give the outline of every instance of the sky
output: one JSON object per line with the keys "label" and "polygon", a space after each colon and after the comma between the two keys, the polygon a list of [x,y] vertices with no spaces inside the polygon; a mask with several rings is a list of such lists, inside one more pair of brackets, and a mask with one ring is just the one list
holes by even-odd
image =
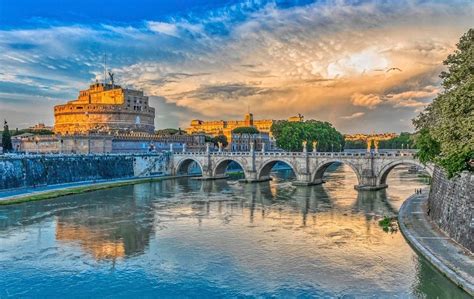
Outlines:
{"label": "sky", "polygon": [[107,52],[107,65],[115,74],[116,82],[124,87],[143,90],[156,110],[156,128],[186,128],[191,120],[242,119],[249,108],[255,119],[283,119],[301,112],[306,118],[328,121],[343,133],[359,133],[413,131],[411,120],[441,91],[439,74],[443,69],[442,61],[453,51],[459,38],[474,25],[474,1],[435,1],[425,0],[375,1],[245,0],[136,0],[132,1],[0,0],[0,118],[8,120],[11,128],[24,128],[40,122],[53,125],[53,106],[75,99],[79,92],[97,79],[103,81],[103,59]]}

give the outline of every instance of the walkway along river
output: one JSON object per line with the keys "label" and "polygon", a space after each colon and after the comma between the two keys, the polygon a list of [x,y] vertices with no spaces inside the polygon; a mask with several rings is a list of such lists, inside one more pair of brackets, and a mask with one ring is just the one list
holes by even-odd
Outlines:
{"label": "walkway along river", "polygon": [[425,186],[422,179],[402,168],[393,170],[389,177],[389,189],[374,192],[356,191],[353,187],[357,179],[351,168],[341,165],[327,173],[326,184],[312,187],[296,187],[286,180],[241,185],[236,181],[199,181],[186,178],[134,185],[31,203],[0,207],[0,297],[68,296],[121,297],[146,296],[247,296],[312,297],[316,296],[337,297],[348,295],[363,297],[371,295],[409,297],[469,298],[464,292],[435,270],[411,249],[399,231],[385,232],[377,223],[382,217],[395,215],[402,202],[417,188]]}

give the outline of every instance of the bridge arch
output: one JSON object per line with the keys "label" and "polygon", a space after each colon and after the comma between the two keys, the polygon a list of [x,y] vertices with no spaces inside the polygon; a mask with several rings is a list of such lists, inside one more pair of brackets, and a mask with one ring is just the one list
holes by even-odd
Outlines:
{"label": "bridge arch", "polygon": [[264,161],[260,167],[258,168],[257,175],[257,179],[260,180],[265,180],[270,179],[270,174],[273,167],[279,162],[287,165],[291,168],[296,178],[298,173],[296,170],[296,167],[290,162],[289,161],[285,161],[285,159],[272,159],[270,160]]}
{"label": "bridge arch", "polygon": [[197,160],[192,158],[185,158],[177,162],[175,169],[175,174],[178,175],[185,175],[189,174],[189,169],[192,164],[195,163],[199,166],[202,175],[203,171],[203,167],[201,163]]}
{"label": "bridge arch", "polygon": [[218,177],[225,176],[226,174],[227,167],[233,162],[239,165],[241,168],[244,175],[245,177],[245,169],[242,163],[236,159],[229,158],[225,158],[216,162],[215,165],[216,165],[213,170],[213,175],[214,177]]}
{"label": "bridge arch", "polygon": [[386,185],[387,178],[389,174],[396,166],[403,165],[414,165],[419,167],[425,170],[431,177],[433,174],[433,170],[431,167],[427,166],[416,160],[402,160],[400,161],[394,161],[389,163],[382,167],[380,171],[377,176],[377,185]]}
{"label": "bridge arch", "polygon": [[361,174],[357,166],[350,162],[338,159],[332,159],[328,161],[326,161],[318,165],[312,176],[312,182],[314,183],[318,183],[318,184],[323,182],[323,177],[325,172],[332,164],[336,163],[340,163],[346,165],[348,165],[353,171],[356,175],[357,179],[357,184],[359,185],[362,181]]}

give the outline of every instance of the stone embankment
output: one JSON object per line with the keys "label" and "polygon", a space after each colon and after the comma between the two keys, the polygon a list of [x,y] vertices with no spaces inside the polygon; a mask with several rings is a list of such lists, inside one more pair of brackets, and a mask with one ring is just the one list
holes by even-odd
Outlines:
{"label": "stone embankment", "polygon": [[6,190],[54,185],[87,181],[97,181],[112,180],[130,178],[138,178],[154,176],[164,176],[170,174],[169,165],[169,156],[165,153],[156,153],[154,154],[130,154],[84,155],[10,155],[0,156],[0,190]]}
{"label": "stone embankment", "polygon": [[474,296],[474,257],[473,253],[474,221],[474,205],[473,192],[474,174],[465,171],[459,176],[449,180],[441,169],[436,168],[433,175],[432,184],[429,194],[414,195],[405,201],[399,212],[399,222],[401,230],[407,239],[414,247],[418,251],[440,271],[472,296]]}
{"label": "stone embankment", "polygon": [[472,252],[474,252],[474,175],[466,171],[460,174],[459,176],[449,180],[441,169],[436,168],[433,174],[432,184],[428,200],[427,214],[430,218],[439,228],[456,241]]}

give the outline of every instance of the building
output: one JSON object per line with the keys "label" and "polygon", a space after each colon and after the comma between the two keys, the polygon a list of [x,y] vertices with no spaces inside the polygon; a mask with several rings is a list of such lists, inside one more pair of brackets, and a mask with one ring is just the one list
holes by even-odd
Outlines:
{"label": "building", "polygon": [[43,123],[39,123],[35,125],[28,128],[29,131],[37,132],[38,131],[52,131],[53,129],[53,127],[49,126],[47,126]]}
{"label": "building", "polygon": [[34,135],[30,133],[25,133],[12,138],[13,147],[16,152],[33,153],[80,153],[84,154],[91,153],[134,153],[156,151],[164,151],[172,149],[175,151],[181,151],[184,149],[192,151],[204,151],[206,148],[205,135],[201,134],[191,135],[166,135],[162,136],[158,135],[143,133],[117,134],[98,134],[52,135]]}
{"label": "building", "polygon": [[63,105],[58,105],[54,107],[54,117],[55,119],[54,130],[55,134],[66,135],[97,133],[136,132],[141,132],[154,133],[154,127],[155,109],[149,106],[149,99],[140,91],[122,88],[116,84],[101,83],[97,83],[90,85],[89,89],[80,91],[78,98]]}
{"label": "building", "polygon": [[[189,128],[186,129],[187,134],[202,133],[208,134],[213,136],[222,135],[226,135],[229,145],[232,141],[232,130],[239,127],[254,127],[262,133],[268,133],[271,138],[272,136],[271,131],[271,127],[277,120],[266,119],[268,120],[254,120],[252,113],[247,113],[244,118],[244,120],[237,120],[223,121],[225,120],[212,121],[192,120]],[[294,122],[295,121],[303,121],[303,116],[301,115],[289,117],[288,121]]]}
{"label": "building", "polygon": [[253,133],[255,134],[247,133],[232,133],[232,136],[230,146],[231,151],[242,152],[248,152],[251,148],[251,144],[254,144],[254,150],[257,151],[268,150],[272,150],[272,143],[269,136],[269,133]]}
{"label": "building", "polygon": [[91,153],[108,153],[112,152],[112,136],[108,135],[99,135],[95,134],[85,135],[68,135],[64,136],[56,135],[35,135],[28,133],[27,133],[12,137],[12,143],[14,151],[26,153],[80,153],[84,154]]}
{"label": "building", "polygon": [[190,151],[205,151],[206,147],[205,134],[186,135],[188,134],[181,135],[177,134],[171,135],[154,135],[139,133],[137,134],[117,135],[113,137],[112,144],[112,153],[123,153],[151,151],[164,151],[172,149],[175,151],[182,151],[183,149]]}

